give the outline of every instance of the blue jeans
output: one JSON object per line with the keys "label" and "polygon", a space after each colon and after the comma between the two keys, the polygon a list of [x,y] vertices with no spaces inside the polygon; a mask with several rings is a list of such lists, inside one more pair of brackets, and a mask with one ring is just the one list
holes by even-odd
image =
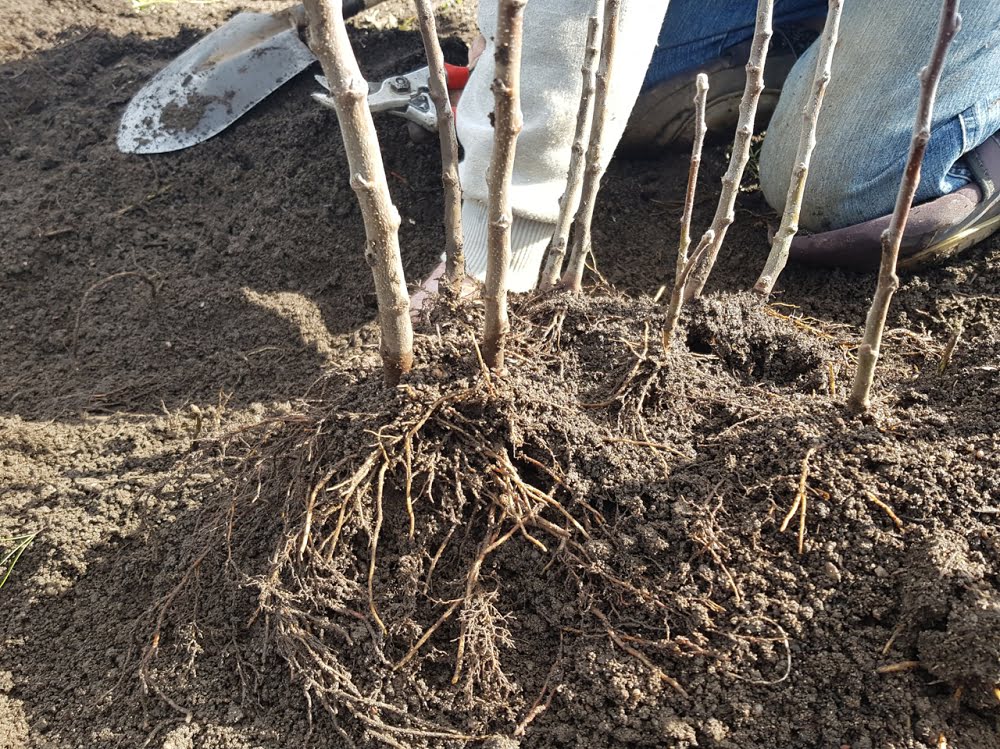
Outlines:
{"label": "blue jeans", "polygon": [[[811,231],[823,231],[858,223],[891,213],[908,152],[919,92],[918,72],[928,62],[939,19],[941,0],[848,0],[844,5],[839,42],[817,132],[818,144],[813,156],[800,224]],[[922,202],[953,192],[972,179],[961,158],[1000,129],[1000,0],[963,0],[963,27],[950,48],[937,95],[932,131],[916,201]],[[673,76],[692,73],[731,46],[752,38],[756,4],[755,0],[671,0],[644,85],[648,87]],[[802,110],[810,95],[818,44],[814,44],[799,58],[786,82],[762,148],[760,170],[762,192],[773,208],[782,211],[798,145]],[[774,22],[778,34],[782,25],[825,15],[827,3],[814,0],[775,0]]]}

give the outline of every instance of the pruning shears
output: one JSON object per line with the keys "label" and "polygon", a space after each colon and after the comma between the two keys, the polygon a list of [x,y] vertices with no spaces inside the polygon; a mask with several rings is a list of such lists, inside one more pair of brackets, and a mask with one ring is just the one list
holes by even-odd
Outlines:
{"label": "pruning shears", "polygon": [[[315,62],[316,58],[301,37],[306,20],[302,5],[274,13],[240,13],[198,41],[150,79],[130,100],[122,115],[117,138],[118,148],[125,153],[162,153],[187,148],[205,141],[228,127],[269,95]],[[434,130],[433,108],[430,104],[426,69],[403,76],[396,76],[371,88],[373,110],[397,114],[429,130]],[[345,18],[380,4],[383,0],[342,0]],[[450,68],[450,86],[461,89],[469,74],[463,68]]]}
{"label": "pruning shears", "polygon": [[[368,104],[373,113],[387,113],[407,120],[430,132],[435,132],[437,128],[436,109],[431,99],[429,85],[430,75],[428,66],[408,73],[393,76],[380,82],[369,82]],[[445,68],[448,90],[453,91],[463,89],[467,83],[470,71],[467,67],[446,64]],[[325,91],[313,93],[313,98],[325,107],[333,109],[335,104],[329,94],[329,85],[325,76],[317,75],[316,79]]]}

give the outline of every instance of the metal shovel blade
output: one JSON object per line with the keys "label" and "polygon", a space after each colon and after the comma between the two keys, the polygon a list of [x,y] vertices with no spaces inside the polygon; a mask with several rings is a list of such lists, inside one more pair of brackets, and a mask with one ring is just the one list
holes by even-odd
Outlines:
{"label": "metal shovel blade", "polygon": [[119,150],[128,153],[162,153],[190,147],[220,132],[258,103],[315,61],[314,55],[300,39],[288,12],[274,14],[240,13],[204,37],[160,71],[129,101],[120,123],[117,140]]}

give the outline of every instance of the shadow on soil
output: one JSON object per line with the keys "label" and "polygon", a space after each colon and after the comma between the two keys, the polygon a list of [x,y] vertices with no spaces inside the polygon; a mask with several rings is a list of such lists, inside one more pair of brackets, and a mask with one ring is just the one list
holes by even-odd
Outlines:
{"label": "shadow on soil", "polygon": [[[159,68],[198,37],[194,32],[155,41],[83,30],[64,45],[0,67],[6,97],[0,98],[0,205],[6,224],[0,243],[0,318],[5,322],[0,349],[0,412],[31,418],[60,418],[81,412],[148,412],[218,401],[221,392],[232,393],[234,405],[300,395],[340,349],[375,342],[366,325],[375,315],[375,301],[369,270],[362,259],[363,229],[347,176],[335,118],[311,102],[312,76],[303,74],[218,137],[187,151],[151,156],[122,155],[114,145],[118,119],[129,98]],[[439,179],[435,144],[412,145],[399,121],[382,119],[379,124],[394,192],[403,217],[402,240],[408,277],[416,280],[432,266],[441,245]],[[371,77],[417,66],[422,56],[419,37],[411,32],[370,32],[358,46]]]}

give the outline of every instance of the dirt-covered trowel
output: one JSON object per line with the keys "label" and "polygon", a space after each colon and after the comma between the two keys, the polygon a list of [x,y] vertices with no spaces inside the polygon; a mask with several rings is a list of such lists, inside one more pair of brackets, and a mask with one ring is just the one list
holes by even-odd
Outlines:
{"label": "dirt-covered trowel", "polygon": [[[118,149],[127,153],[162,153],[186,148],[204,141],[225,129],[267,96],[309,66],[316,58],[299,36],[305,21],[304,8],[300,5],[274,14],[241,12],[204,37],[155,75],[129,102],[122,117],[117,138]],[[344,16],[349,17],[378,4],[384,0],[344,0]]]}

